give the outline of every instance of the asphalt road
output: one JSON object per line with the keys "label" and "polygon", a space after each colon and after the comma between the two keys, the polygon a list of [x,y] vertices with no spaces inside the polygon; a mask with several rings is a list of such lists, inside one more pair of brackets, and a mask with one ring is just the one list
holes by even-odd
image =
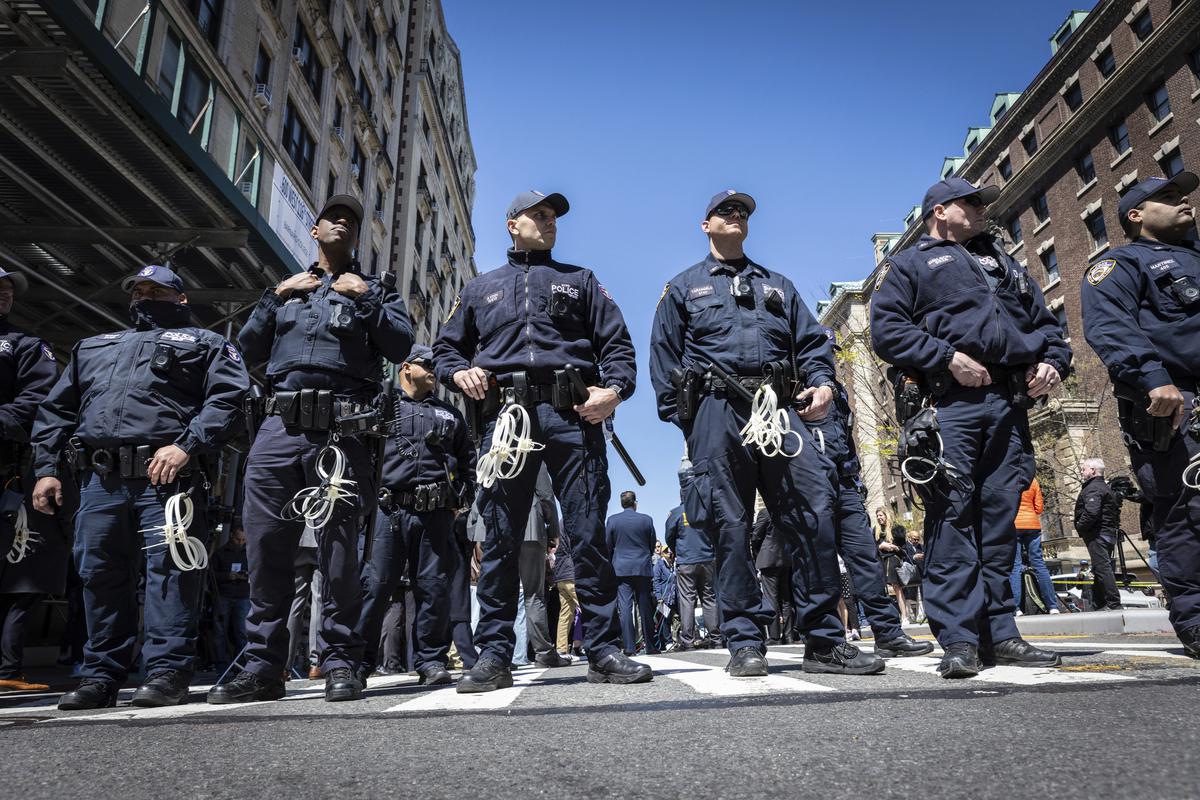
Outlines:
{"label": "asphalt road", "polygon": [[710,651],[649,658],[657,673],[652,684],[627,687],[586,684],[583,665],[553,670],[521,669],[514,689],[478,696],[421,687],[409,676],[374,677],[363,702],[325,704],[319,682],[293,681],[282,701],[238,707],[205,705],[199,676],[190,704],[172,709],[134,709],[126,704],[99,712],[58,712],[54,694],[0,695],[0,748],[6,797],[22,800],[77,797],[401,797],[434,798],[584,797],[725,798],[746,797],[913,798],[1200,798],[1200,662],[1185,658],[1177,642],[1161,635],[1039,638],[1065,654],[1063,669],[994,668],[971,680],[948,682],[933,674],[934,658],[892,660],[882,676],[850,677],[808,675],[800,671],[801,647],[772,648],[770,677],[732,680],[722,673],[726,655]]}

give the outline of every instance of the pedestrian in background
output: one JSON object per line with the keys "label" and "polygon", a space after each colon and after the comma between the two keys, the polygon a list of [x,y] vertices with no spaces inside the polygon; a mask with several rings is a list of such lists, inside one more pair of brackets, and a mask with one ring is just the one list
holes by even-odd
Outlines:
{"label": "pedestrian in background", "polygon": [[1034,477],[1028,489],[1022,493],[1016,520],[1018,543],[1011,580],[1018,617],[1021,613],[1024,565],[1028,565],[1033,572],[1041,598],[1049,613],[1059,613],[1056,593],[1048,570],[1044,562],[1042,548],[1042,533],[1040,516],[1044,510],[1044,498],[1038,480]]}

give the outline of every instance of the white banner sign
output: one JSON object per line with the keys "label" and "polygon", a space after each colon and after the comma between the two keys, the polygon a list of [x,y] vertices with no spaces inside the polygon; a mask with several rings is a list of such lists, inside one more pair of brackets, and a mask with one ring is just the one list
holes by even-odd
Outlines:
{"label": "white banner sign", "polygon": [[310,236],[316,217],[315,212],[309,207],[302,194],[292,182],[283,168],[277,165],[274,171],[269,219],[269,225],[279,237],[285,247],[298,262],[300,269],[307,269],[317,258],[316,242]]}

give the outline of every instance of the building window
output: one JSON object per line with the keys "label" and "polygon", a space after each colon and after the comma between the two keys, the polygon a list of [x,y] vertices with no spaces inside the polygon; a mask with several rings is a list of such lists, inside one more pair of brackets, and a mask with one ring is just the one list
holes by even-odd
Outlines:
{"label": "building window", "polygon": [[256,84],[269,84],[271,61],[270,55],[260,43],[258,50],[255,66],[254,80]]}
{"label": "building window", "polygon": [[1039,223],[1048,219],[1050,215],[1047,198],[1044,193],[1034,196],[1031,205],[1035,216]]}
{"label": "building window", "polygon": [[378,34],[368,12],[366,19],[365,29],[367,48],[370,53],[374,56],[378,48]]}
{"label": "building window", "polygon": [[365,187],[366,169],[366,156],[356,136],[354,141],[352,157],[352,171],[355,175],[356,181],[361,189]]}
{"label": "building window", "polygon": [[160,92],[170,103],[174,96],[174,90],[178,72],[179,63],[182,53],[182,41],[174,30],[168,29],[164,42],[164,46],[157,84]]}
{"label": "building window", "polygon": [[377,186],[375,194],[375,202],[374,211],[382,213],[384,210],[384,194],[382,189]]}
{"label": "building window", "polygon": [[1096,60],[1096,66],[1102,77],[1107,78],[1112,75],[1116,68],[1116,61],[1111,47],[1107,47]]}
{"label": "building window", "polygon": [[1021,139],[1022,145],[1027,155],[1032,156],[1037,150],[1038,146],[1036,130],[1031,130],[1026,136]]}
{"label": "building window", "polygon": [[351,39],[348,25],[343,32],[341,43],[341,50],[348,62],[350,58],[350,53]]}
{"label": "building window", "polygon": [[1171,111],[1167,88],[1165,83],[1161,83],[1151,90],[1147,97],[1147,104],[1155,119],[1160,122],[1170,115]]}
{"label": "building window", "polygon": [[1181,150],[1177,148],[1170,153],[1164,156],[1160,163],[1164,175],[1168,178],[1172,178],[1184,170],[1184,165]]}
{"label": "building window", "polygon": [[1188,64],[1194,78],[1198,81],[1200,81],[1200,46],[1198,48],[1190,52],[1188,56]]}
{"label": "building window", "polygon": [[339,98],[335,98],[335,106],[332,125],[336,128],[343,128],[343,105]]}
{"label": "building window", "polygon": [[378,252],[376,248],[372,246],[371,251],[371,262],[368,271],[373,274],[377,274],[379,270],[378,262],[379,258]]}
{"label": "building window", "polygon": [[1007,181],[1011,178],[1012,174],[1011,158],[1005,157],[999,166],[998,171],[1002,178]]}
{"label": "building window", "polygon": [[283,135],[283,146],[290,156],[293,162],[300,171],[305,181],[311,184],[315,153],[315,142],[304,126],[292,102],[289,97],[285,112]]}
{"label": "building window", "polygon": [[336,188],[336,174],[331,170],[328,175],[327,184],[326,199],[327,199],[335,194]]}
{"label": "building window", "polygon": [[422,248],[422,244],[424,236],[425,224],[425,220],[422,214],[418,211],[417,215],[414,239],[414,247],[419,256]]}
{"label": "building window", "polygon": [[390,100],[393,91],[394,83],[394,73],[390,68],[386,71],[385,88],[384,92]]}
{"label": "building window", "polygon": [[1067,316],[1065,309],[1065,305],[1060,305],[1052,311],[1065,336],[1069,338],[1069,334]]}
{"label": "building window", "polygon": [[1096,179],[1093,157],[1090,151],[1082,154],[1076,159],[1075,166],[1076,171],[1080,178],[1082,184],[1087,185]]}
{"label": "building window", "polygon": [[190,0],[188,6],[206,40],[215,48],[218,41],[221,14],[223,5],[222,0]]}
{"label": "building window", "polygon": [[304,26],[297,20],[296,29],[293,44],[293,51],[301,71],[315,98],[320,102],[321,89],[323,74],[323,68]]}
{"label": "building window", "polygon": [[372,110],[373,96],[366,77],[366,71],[364,68],[357,77],[356,93],[369,114]]}
{"label": "building window", "polygon": [[1080,83],[1076,80],[1068,89],[1064,95],[1064,99],[1068,106],[1072,111],[1076,110],[1083,102],[1083,97]]}
{"label": "building window", "polygon": [[1094,250],[1108,245],[1109,241],[1102,209],[1098,209],[1085,218],[1085,224],[1090,234]]}
{"label": "building window", "polygon": [[[193,125],[202,113],[205,113],[212,93],[211,81],[198,64],[197,59],[185,57],[182,86],[180,91],[178,108],[176,114],[179,120],[189,131],[193,131]],[[195,132],[200,133],[202,126],[196,126]]]}
{"label": "building window", "polygon": [[1113,146],[1115,152],[1119,155],[1129,150],[1131,146],[1130,144],[1129,135],[1126,123],[1122,121],[1110,127],[1108,131],[1108,137]]}
{"label": "building window", "polygon": [[1130,26],[1134,34],[1139,41],[1143,41],[1149,36],[1153,29],[1153,25],[1149,8],[1147,8],[1134,19]]}
{"label": "building window", "polygon": [[1040,258],[1045,272],[1047,285],[1060,279],[1057,258],[1054,248],[1050,247],[1041,254]]}
{"label": "building window", "polygon": [[1014,216],[1009,221],[1006,226],[1009,237],[1013,245],[1020,244],[1023,240],[1022,229],[1019,216]]}

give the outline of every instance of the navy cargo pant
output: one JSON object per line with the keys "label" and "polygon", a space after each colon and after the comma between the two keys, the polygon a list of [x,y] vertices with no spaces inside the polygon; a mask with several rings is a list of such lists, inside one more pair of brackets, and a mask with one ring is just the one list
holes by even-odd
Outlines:
{"label": "navy cargo pant", "polygon": [[148,479],[124,479],[114,472],[103,476],[88,470],[82,479],[79,510],[75,519],[74,561],[82,583],[82,596],[88,637],[84,650],[82,677],[123,685],[132,667],[139,626],[137,591],[143,562],[145,566],[144,642],[141,650],[147,676],[164,669],[194,673],[200,594],[205,570],[181,571],[165,546],[162,529],[167,498],[191,487],[194,513],[189,534],[203,541],[207,538],[204,514],[207,500],[199,472],[165,486],[152,486]]}
{"label": "navy cargo pant", "polygon": [[[1185,430],[1183,434],[1175,436],[1166,452],[1155,452],[1149,445],[1129,447],[1131,459],[1141,490],[1153,503],[1153,519],[1160,577],[1164,590],[1171,599],[1169,618],[1177,633],[1200,624],[1200,492],[1182,485],[1182,475],[1190,459],[1200,453],[1199,431]],[[1185,408],[1191,409],[1196,397],[1193,392],[1184,390]],[[1190,418],[1185,416],[1185,426],[1190,425]]]}
{"label": "navy cargo pant", "polygon": [[362,573],[363,604],[356,631],[365,642],[364,666],[371,671],[376,666],[377,651],[384,620],[394,592],[406,571],[410,576],[415,605],[414,636],[415,667],[418,671],[435,666],[445,667],[451,640],[450,573],[454,557],[453,512],[448,509],[420,512],[399,508],[389,513],[377,515],[371,556]]}
{"label": "navy cargo pant", "polygon": [[1005,387],[995,385],[975,388],[956,386],[934,401],[944,449],[944,460],[974,481],[974,492],[966,493],[961,488],[941,486],[948,491],[934,491],[925,501],[925,573],[922,586],[926,613],[933,633],[942,647],[961,641],[987,650],[992,644],[1020,636],[1014,619],[1015,607],[1010,579],[1016,544],[1015,519],[1021,494],[1034,476],[1034,463],[1026,413],[1011,404],[1011,395]]}
{"label": "navy cargo pant", "polygon": [[[740,430],[747,422],[749,403],[706,394],[699,405],[695,419],[683,425],[695,476],[685,491],[684,506],[690,525],[708,530],[716,550],[716,595],[722,618],[722,631],[731,654],[746,646],[765,652],[763,629],[774,617],[774,607],[764,602],[749,547],[756,489],[760,492],[773,522],[792,553],[797,626],[817,649],[825,649],[844,641],[844,632],[836,613],[841,580],[835,552],[834,504],[836,477],[835,465],[821,453],[806,426],[793,409],[789,409],[790,426],[803,438],[803,451],[795,458],[763,456],[757,448],[742,446]],[[789,453],[796,448],[795,436],[788,436],[784,446]]]}
{"label": "navy cargo pant", "polygon": [[[247,621],[244,668],[260,677],[279,678],[285,669],[289,640],[287,625],[294,592],[294,560],[305,525],[302,520],[284,518],[283,511],[297,491],[321,483],[315,469],[317,457],[329,438],[326,433],[288,430],[277,415],[265,419],[246,461],[243,518],[246,534],[251,606]],[[363,641],[355,631],[362,603],[358,553],[359,532],[376,499],[371,454],[365,441],[344,437],[338,444],[347,457],[346,478],[357,482],[350,502],[339,502],[329,523],[316,533],[319,570],[322,576],[321,671],[342,667],[356,669],[362,657]]]}
{"label": "navy cargo pant", "polygon": [[[569,532],[576,573],[576,589],[582,611],[584,645],[593,664],[621,648],[616,599],[617,586],[604,526],[610,495],[606,446],[601,426],[584,422],[574,410],[557,411],[544,402],[529,410],[533,440],[544,445],[544,450],[529,453],[522,471],[512,480],[499,480],[489,488],[480,488],[479,511],[487,529],[477,585],[480,618],[474,637],[481,658],[487,656],[507,665],[511,662],[516,639],[514,630],[519,580],[519,559],[540,465],[546,463],[563,516],[563,528]],[[495,426],[494,419],[487,426],[480,453],[489,451]]]}
{"label": "navy cargo pant", "polygon": [[841,478],[836,510],[838,551],[846,565],[855,596],[862,605],[868,622],[877,641],[886,641],[900,635],[902,631],[897,603],[886,594],[884,574],[875,541],[859,487],[859,478],[846,476]]}

